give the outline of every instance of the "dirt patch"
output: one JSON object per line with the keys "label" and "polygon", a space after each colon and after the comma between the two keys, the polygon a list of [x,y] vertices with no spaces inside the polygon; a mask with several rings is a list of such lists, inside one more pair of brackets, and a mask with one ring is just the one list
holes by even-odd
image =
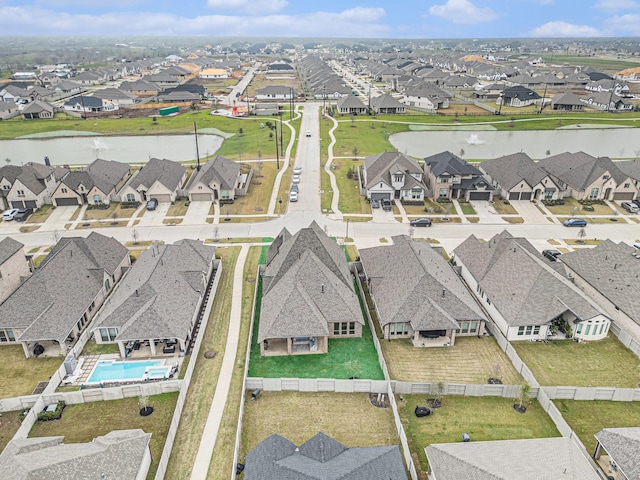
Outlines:
{"label": "dirt patch", "polygon": [[488,379],[488,384],[496,385],[500,385],[503,383],[502,380],[501,380],[497,378],[491,377],[489,378]]}
{"label": "dirt patch", "polygon": [[514,404],[513,407],[516,412],[523,414],[526,412],[527,408],[526,406],[518,404]]}
{"label": "dirt patch", "polygon": [[433,398],[428,398],[426,401],[426,402],[429,407],[434,409],[442,407],[442,401],[441,399]]}
{"label": "dirt patch", "polygon": [[203,356],[207,359],[212,359],[216,357],[217,353],[214,351],[206,351]]}
{"label": "dirt patch", "polygon": [[390,406],[388,395],[384,394],[380,395],[380,397],[379,398],[378,394],[373,393],[369,393],[369,400],[371,404],[372,405],[377,408],[389,408]]}

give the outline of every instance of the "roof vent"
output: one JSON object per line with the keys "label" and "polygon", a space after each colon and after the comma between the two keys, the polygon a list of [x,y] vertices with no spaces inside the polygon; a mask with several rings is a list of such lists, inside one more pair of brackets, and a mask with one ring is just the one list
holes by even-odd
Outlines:
{"label": "roof vent", "polygon": [[321,287],[321,293],[324,293],[324,284],[322,284]]}
{"label": "roof vent", "polygon": [[137,288],[135,291],[135,296],[138,297],[139,297],[139,293]]}

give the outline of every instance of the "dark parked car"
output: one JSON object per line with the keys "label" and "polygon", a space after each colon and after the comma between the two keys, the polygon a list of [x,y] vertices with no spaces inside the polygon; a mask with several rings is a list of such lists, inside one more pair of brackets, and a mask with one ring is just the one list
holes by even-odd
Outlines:
{"label": "dark parked car", "polygon": [[290,190],[291,192],[295,192],[298,193],[299,191],[299,185],[297,184],[292,184]]}
{"label": "dark parked car", "polygon": [[392,204],[390,200],[388,199],[383,199],[381,203],[382,203],[382,209],[386,211],[391,211],[392,209]]}
{"label": "dark parked car", "polygon": [[19,209],[17,213],[14,216],[14,221],[21,222],[26,221],[28,217],[32,214],[33,214],[33,209],[31,208],[22,208],[24,209]]}
{"label": "dark parked car", "polygon": [[550,260],[554,262],[557,261],[557,257],[562,254],[561,253],[560,251],[553,249],[547,249],[542,251],[543,256]]}
{"label": "dark parked car", "polygon": [[587,226],[587,221],[584,219],[574,218],[572,219],[568,219],[563,222],[563,225],[569,227],[583,227]]}
{"label": "dark parked car", "polygon": [[380,208],[380,203],[379,201],[374,199],[374,200],[371,201],[371,207],[374,208]]}
{"label": "dark parked car", "polygon": [[151,199],[147,202],[146,207],[146,209],[150,211],[152,211],[156,209],[158,205],[158,203],[157,199]]}
{"label": "dark parked car", "polygon": [[419,219],[411,220],[410,222],[410,226],[415,227],[430,227],[432,224],[432,220],[429,218],[417,218]]}
{"label": "dark parked car", "polygon": [[640,207],[640,199],[636,199],[631,202],[633,203],[637,206]]}

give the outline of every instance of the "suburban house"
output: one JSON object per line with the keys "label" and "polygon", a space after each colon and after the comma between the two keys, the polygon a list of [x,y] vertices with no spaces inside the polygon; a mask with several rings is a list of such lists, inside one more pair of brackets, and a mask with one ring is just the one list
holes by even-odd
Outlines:
{"label": "suburban house", "polygon": [[130,176],[130,165],[120,162],[97,159],[85,168],[85,170],[68,172],[62,179],[52,196],[52,202],[55,206],[109,204]]}
{"label": "suburban house", "polygon": [[206,68],[201,70],[199,74],[200,78],[205,79],[224,79],[229,78],[230,75],[228,70],[223,68]]}
{"label": "suburban house", "polygon": [[156,96],[159,92],[159,87],[155,84],[151,82],[140,79],[135,81],[127,82],[123,82],[120,86],[120,90],[134,94],[138,96],[143,97]]}
{"label": "suburban house", "polygon": [[[334,479],[365,480],[377,479],[394,480],[408,480],[400,450],[398,445],[349,448],[323,433],[318,433],[299,446],[279,435],[272,434],[261,442],[246,455],[244,463],[244,480],[275,480],[312,478],[325,480]],[[319,472],[328,472],[321,476]]]}
{"label": "suburban house", "polygon": [[69,170],[59,167],[52,167],[42,164],[30,162],[19,168],[21,172],[14,177],[13,175],[18,172],[10,166],[4,167],[8,169],[7,174],[2,176],[0,184],[4,190],[11,183],[5,198],[8,205],[12,208],[31,208],[36,209],[45,204],[51,204],[51,197],[57,186],[60,180]]}
{"label": "suburban house", "polygon": [[517,86],[509,87],[503,90],[502,94],[497,98],[496,103],[499,105],[504,105],[514,107],[522,107],[541,103],[542,99],[536,92],[524,86],[518,85]]}
{"label": "suburban house", "polygon": [[453,259],[461,270],[461,275],[493,320],[496,326],[509,341],[526,340],[542,341],[552,338],[554,333],[559,338],[573,338],[577,340],[599,340],[606,337],[611,323],[610,318],[571,281],[561,262],[548,262],[526,238],[514,238],[506,230],[483,243],[472,234],[453,251]]}
{"label": "suburban house", "polygon": [[484,332],[485,318],[478,304],[440,251],[423,242],[417,242],[406,236],[393,236],[393,245],[359,249],[365,281],[374,304],[384,339],[410,338],[415,347],[453,346],[457,335],[478,336]]}
{"label": "suburban house", "polygon": [[19,115],[20,113],[18,106],[12,102],[7,102],[0,99],[0,120],[7,120],[14,117]]}
{"label": "suburban house", "polygon": [[0,209],[4,211],[10,207],[7,198],[13,184],[17,178],[22,172],[23,167],[14,165],[7,164],[7,165],[0,167]]}
{"label": "suburban house", "polygon": [[633,180],[635,185],[640,188],[640,161],[636,160],[627,160],[625,161],[616,161],[615,164],[623,173]]}
{"label": "suburban house", "polygon": [[94,96],[89,96],[81,95],[68,100],[63,105],[63,110],[68,111],[86,113],[109,112],[118,110],[119,106],[107,100]]}
{"label": "suburban house", "polygon": [[0,330],[4,330],[9,338],[9,332],[15,339],[14,343],[21,343],[26,357],[32,356],[37,345],[54,350],[47,355],[67,355],[67,349],[72,347],[79,336],[90,322],[112,288],[130,265],[129,251],[115,239],[93,232],[87,237],[66,237],[60,240],[32,276],[19,286],[17,290],[0,305]]}
{"label": "suburban house", "polygon": [[552,97],[551,102],[552,109],[558,111],[583,111],[585,105],[578,96],[571,92],[563,92],[557,94]]}
{"label": "suburban house", "polygon": [[316,223],[312,222],[310,226],[302,229],[293,236],[285,227],[269,247],[265,266],[262,273],[263,291],[258,334],[261,355],[282,355],[328,353],[328,338],[361,337],[364,322],[358,299],[354,289],[353,279],[342,248],[325,233]]}
{"label": "suburban house", "polygon": [[634,338],[640,342],[640,306],[637,301],[640,296],[640,287],[637,282],[629,280],[640,274],[640,251],[622,242],[616,243],[610,240],[606,240],[591,249],[582,249],[563,254],[561,258],[562,262],[573,277],[576,285],[598,304],[615,323]]}
{"label": "suburban house", "polygon": [[618,95],[612,93],[604,92],[594,92],[580,99],[587,106],[599,110],[609,111],[610,110],[622,111],[626,110],[631,111],[635,106]]}
{"label": "suburban house", "polygon": [[119,107],[130,107],[138,103],[138,98],[136,94],[115,88],[106,88],[93,92],[93,96],[101,99]]}
{"label": "suburban house", "polygon": [[64,436],[24,438],[13,438],[0,455],[0,471],[11,472],[11,478],[15,480],[30,480],[36,478],[98,479],[117,478],[121,479],[142,480],[146,479],[152,460],[149,445],[152,434],[139,429],[114,430],[87,443],[63,443]]}
{"label": "suburban house", "polygon": [[423,171],[417,162],[407,155],[397,152],[386,152],[366,157],[363,162],[362,181],[366,196],[369,200],[400,199],[405,200],[424,201],[427,189],[423,179]]}
{"label": "suburban house", "polygon": [[446,151],[424,158],[423,167],[428,186],[434,198],[441,199],[458,199],[467,201],[474,200],[480,201],[482,200],[491,201],[494,188],[478,168],[468,163],[452,153]]}
{"label": "suburban house", "polygon": [[272,101],[276,100],[287,101],[297,98],[297,89],[286,86],[280,85],[271,85],[260,89],[256,90],[256,100],[265,100]]}
{"label": "suburban house", "polygon": [[25,120],[36,119],[50,119],[54,117],[54,107],[46,102],[39,100],[35,100],[29,104],[21,111],[22,115]]}
{"label": "suburban house", "polygon": [[517,153],[483,161],[478,168],[486,175],[498,194],[504,199],[513,200],[554,200],[560,198],[560,188],[554,179],[532,159],[524,152]]}
{"label": "suburban house", "polygon": [[638,462],[638,452],[640,452],[640,428],[636,427],[625,427],[621,428],[605,428],[594,435],[597,441],[597,445],[594,453],[594,457],[598,462],[609,479],[618,480],[630,480],[640,478],[640,462]]}
{"label": "suburban house", "polygon": [[360,98],[354,95],[347,95],[342,97],[338,100],[336,104],[339,114],[344,115],[359,115],[368,113],[368,108],[360,99]]}
{"label": "suburban house", "polygon": [[491,441],[476,441],[428,445],[425,450],[429,465],[427,476],[428,480],[454,480],[462,479],[485,480],[511,479],[526,480],[554,479],[573,480],[597,480],[601,478],[573,440],[567,437],[557,437],[553,438],[543,438]]}
{"label": "suburban house", "polygon": [[561,189],[561,198],[570,196],[576,199],[627,201],[635,199],[639,189],[632,178],[622,172],[609,157],[601,157],[597,158],[582,152],[572,153],[567,152],[542,159],[537,164],[552,176]]}
{"label": "suburban house", "polygon": [[405,112],[406,106],[389,94],[383,94],[383,95],[371,98],[370,102],[371,108],[376,114],[404,114]]}
{"label": "suburban house", "polygon": [[109,343],[117,343],[122,358],[127,357],[134,344],[148,341],[152,356],[157,355],[156,342],[164,341],[168,344],[177,343],[181,352],[186,351],[210,279],[214,270],[215,248],[194,240],[181,240],[173,244],[156,245],[142,253],[115,289],[107,301],[93,326],[94,338],[98,344]]}
{"label": "suburban house", "polygon": [[415,87],[406,90],[402,99],[400,102],[413,109],[432,112],[438,109],[444,109],[449,107],[449,100],[453,96],[444,90],[434,85],[424,85],[419,87]]}
{"label": "suburban house", "polygon": [[187,177],[187,169],[180,163],[165,159],[152,158],[138,171],[122,189],[119,193],[121,201],[132,202],[142,202],[153,198],[161,202],[174,202],[177,196],[177,191],[184,183]]}
{"label": "suburban house", "polygon": [[186,188],[190,201],[206,201],[211,202],[218,199],[227,200],[234,200],[237,195],[246,195],[246,188],[250,182],[248,180],[248,175],[242,173],[242,165],[236,162],[219,155],[217,155],[202,165],[200,171],[195,171],[192,175]]}
{"label": "suburban house", "polygon": [[[29,266],[26,260],[23,249],[24,245],[10,237],[5,237],[0,243],[0,304],[16,290],[30,274]],[[0,330],[0,342],[8,342],[9,338],[6,331]]]}

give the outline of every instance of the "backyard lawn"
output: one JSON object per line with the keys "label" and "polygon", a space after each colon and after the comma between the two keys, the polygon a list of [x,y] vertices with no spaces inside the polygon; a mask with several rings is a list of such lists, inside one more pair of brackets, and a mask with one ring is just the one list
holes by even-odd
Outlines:
{"label": "backyard lawn", "polygon": [[7,398],[31,394],[40,381],[47,381],[52,374],[59,368],[64,358],[58,357],[25,358],[23,349],[21,345],[3,345],[0,349],[0,364],[5,365],[2,375],[3,377],[0,383],[0,398]]}
{"label": "backyard lawn", "polygon": [[17,416],[21,413],[18,411],[13,412],[5,412],[0,415],[0,452],[2,452],[6,445],[13,437],[17,431],[20,427],[21,423]]}
{"label": "backyard lawn", "polygon": [[284,378],[324,378],[347,379],[354,377],[377,380],[385,379],[380,366],[370,330],[366,321],[363,326],[361,338],[329,338],[328,354],[318,354],[264,357],[260,355],[260,347],[257,339],[259,326],[260,304],[262,297],[262,284],[258,288],[256,311],[254,322],[250,361],[248,376],[253,377]]}
{"label": "backyard lawn", "polygon": [[602,340],[584,343],[580,344],[571,340],[555,340],[548,343],[534,342],[511,342],[519,356],[531,370],[540,385],[557,386],[601,386],[635,388],[640,380],[640,359],[624,346],[614,336]]}
{"label": "backyard lawn", "polygon": [[468,433],[472,441],[506,440],[532,438],[556,437],[560,435],[553,423],[535,399],[528,405],[526,413],[520,414],[513,409],[514,399],[495,397],[477,397],[445,396],[442,400],[442,407],[435,410],[433,415],[421,418],[415,417],[414,410],[417,405],[425,406],[427,395],[403,395],[403,401],[398,401],[399,411],[408,439],[411,452],[420,478],[425,479],[428,466],[424,448],[430,444],[460,442],[462,433]]}
{"label": "backyard lawn", "polygon": [[493,338],[489,337],[456,337],[454,347],[438,347],[422,348],[414,347],[409,339],[386,341],[381,341],[382,350],[392,379],[410,382],[438,382],[480,384],[486,384],[489,377],[500,378],[504,384],[520,384],[522,379]]}
{"label": "backyard lawn", "polygon": [[375,408],[369,401],[368,394],[361,393],[307,392],[267,392],[263,391],[255,402],[251,400],[251,396],[247,394],[243,421],[240,462],[243,462],[244,456],[258,444],[270,435],[275,433],[283,436],[299,446],[320,431],[349,447],[359,447],[393,445],[398,445],[399,441],[390,408]]}
{"label": "backyard lawn", "polygon": [[40,422],[36,422],[28,436],[32,437],[64,436],[64,444],[91,442],[95,437],[104,435],[113,430],[132,429],[140,429],[151,434],[150,447],[152,460],[147,479],[154,479],[178,397],[178,392],[149,396],[149,405],[153,406],[154,412],[147,417],[139,416],[138,396],[119,400],[92,402],[81,404],[67,405],[60,420]]}
{"label": "backyard lawn", "polygon": [[554,403],[566,421],[576,433],[585,446],[587,451],[591,454],[595,451],[596,439],[592,436],[604,428],[625,427],[637,427],[640,423],[640,402],[590,401],[560,400],[554,400]]}

